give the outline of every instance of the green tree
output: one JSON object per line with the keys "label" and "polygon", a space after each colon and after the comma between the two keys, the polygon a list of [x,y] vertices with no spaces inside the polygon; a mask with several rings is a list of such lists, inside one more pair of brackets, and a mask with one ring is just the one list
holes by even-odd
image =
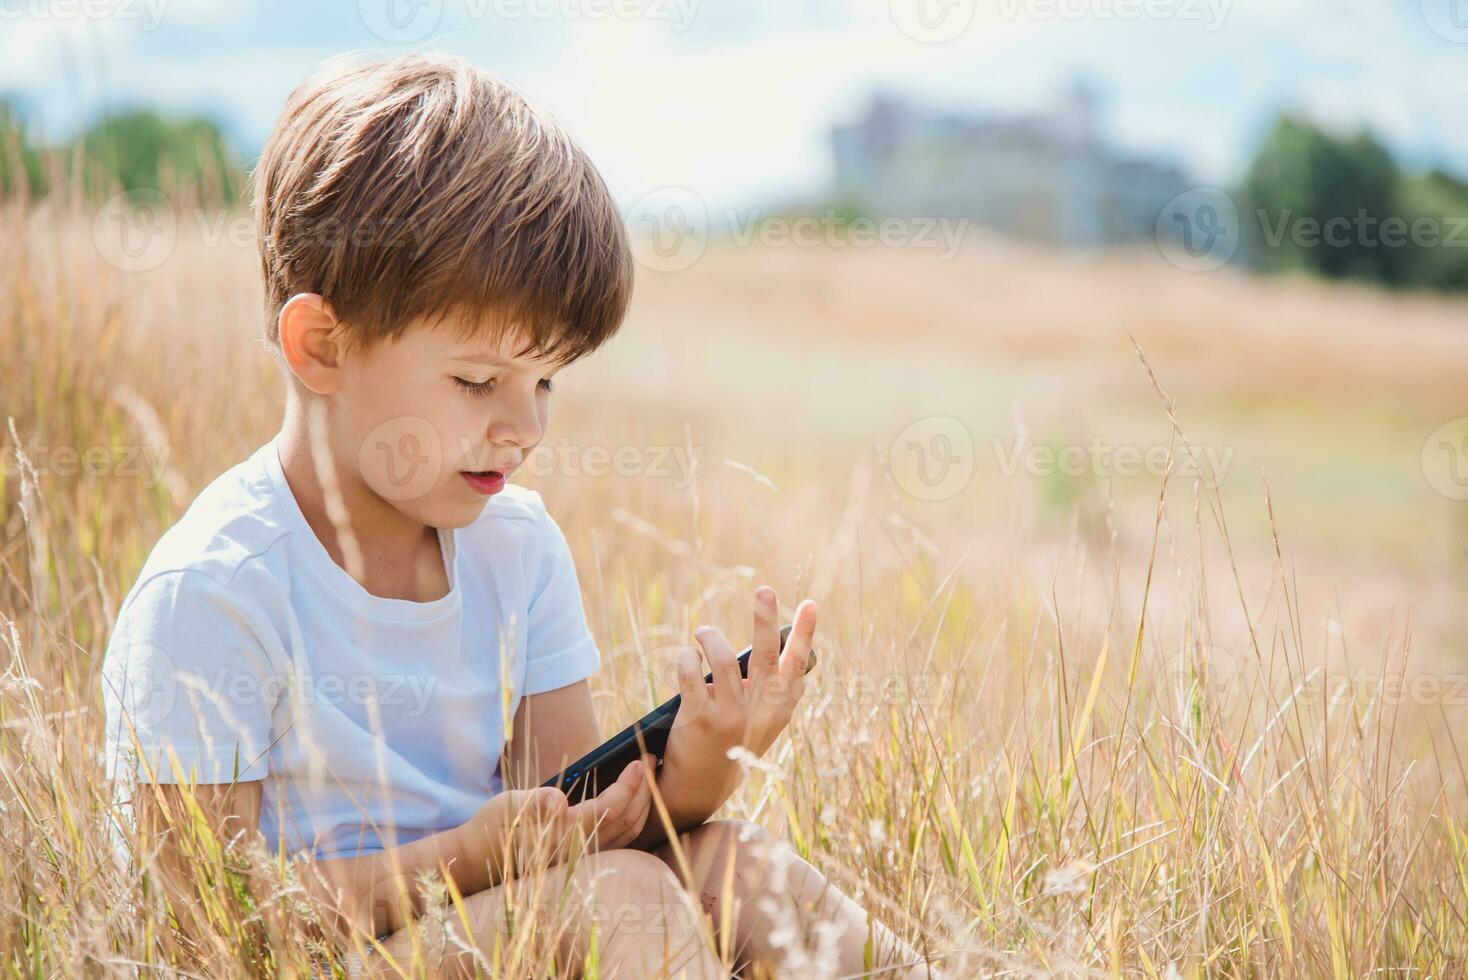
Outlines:
{"label": "green tree", "polygon": [[1401,192],[1405,215],[1410,225],[1412,245],[1406,279],[1409,284],[1439,290],[1468,291],[1468,184],[1440,170],[1434,170],[1426,174],[1412,176],[1403,181]]}
{"label": "green tree", "polygon": [[1307,121],[1287,116],[1278,120],[1249,167],[1242,191],[1244,235],[1256,264],[1273,271],[1304,271],[1333,278],[1358,277],[1394,284],[1403,280],[1409,261],[1408,248],[1384,245],[1380,225],[1387,218],[1403,218],[1398,199],[1399,172],[1389,152],[1366,131],[1349,138],[1336,137]]}
{"label": "green tree", "polygon": [[90,179],[95,177],[126,190],[149,188],[167,191],[180,186],[196,188],[203,199],[224,204],[236,203],[244,188],[243,171],[218,127],[208,119],[192,117],[170,122],[149,109],[107,116],[84,132],[80,140]]}

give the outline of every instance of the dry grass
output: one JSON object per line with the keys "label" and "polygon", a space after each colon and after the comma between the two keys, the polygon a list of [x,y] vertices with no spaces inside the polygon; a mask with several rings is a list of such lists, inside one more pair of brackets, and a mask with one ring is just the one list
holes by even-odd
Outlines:
{"label": "dry grass", "polygon": [[[1462,303],[1165,272],[1138,257],[1075,261],[982,245],[945,264],[921,254],[714,249],[680,275],[644,273],[625,337],[563,377],[549,443],[633,448],[649,466],[635,473],[588,475],[564,465],[534,478],[571,540],[605,667],[595,686],[606,731],[666,694],[667,659],[701,621],[719,624],[743,646],[747,594],[758,581],[821,602],[820,668],[795,726],[727,809],[773,829],[955,975],[1460,976],[1468,966],[1468,839],[1464,770],[1453,735],[1463,724],[1462,516],[1423,482],[1416,454],[1435,424],[1463,411]],[[253,251],[198,241],[187,221],[171,258],[149,273],[122,273],[92,245],[89,214],[10,205],[0,246],[0,412],[13,420],[0,492],[0,775],[0,963],[6,976],[94,976],[188,969],[156,894],[108,860],[109,792],[99,779],[98,662],[117,608],[154,540],[207,481],[271,436],[282,394],[259,337]],[[1142,344],[1193,443],[1236,448],[1234,467],[1217,494],[1180,472],[1113,479],[998,474],[989,444],[1023,426],[1036,442],[1183,445],[1126,335]],[[275,896],[257,906],[232,886],[231,860],[205,846],[198,858],[201,893],[219,928],[204,954],[214,976],[305,969],[301,922]],[[957,498],[932,504],[907,497],[887,474],[887,447],[906,424],[933,413],[958,417],[975,436],[976,477]],[[654,469],[662,446],[700,452],[692,482]],[[57,447],[106,451],[105,472],[62,473]],[[121,471],[127,446],[167,453],[157,477]],[[513,976],[538,969],[534,947],[510,946],[498,968]],[[1437,693],[1402,695],[1392,677],[1437,679]],[[41,465],[16,473],[17,449]]]}

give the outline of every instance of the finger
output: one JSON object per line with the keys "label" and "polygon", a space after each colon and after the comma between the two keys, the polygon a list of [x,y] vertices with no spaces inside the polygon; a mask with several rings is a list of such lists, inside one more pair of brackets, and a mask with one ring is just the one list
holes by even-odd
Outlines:
{"label": "finger", "polygon": [[540,787],[529,792],[527,806],[531,812],[543,818],[553,819],[568,808],[568,799],[565,794],[555,787]]}
{"label": "finger", "polygon": [[721,631],[711,626],[701,626],[694,634],[708,661],[714,678],[712,696],[717,701],[726,698],[734,699],[743,692],[743,679],[740,673],[737,654]]}
{"label": "finger", "polygon": [[790,633],[780,660],[779,672],[789,686],[796,684],[805,674],[810,651],[812,647],[818,612],[818,608],[814,600],[807,599],[802,601],[796,609]]}
{"label": "finger", "polygon": [[643,753],[638,760],[641,764],[642,774],[635,791],[634,800],[634,806],[649,802],[651,798],[651,785],[656,765],[656,757],[651,753]]}
{"label": "finger", "polygon": [[610,810],[616,807],[624,791],[617,788],[617,783],[601,790],[596,796],[587,798],[569,807],[568,814],[571,823],[588,831]]}
{"label": "finger", "polygon": [[609,846],[622,847],[634,839],[641,833],[652,807],[652,796],[651,792],[652,776],[656,763],[656,757],[650,754],[644,754],[641,760],[644,774],[621,822],[622,828],[615,841]]}
{"label": "finger", "polygon": [[650,771],[645,761],[639,760],[630,764],[623,771],[618,782],[629,788],[629,795],[625,803],[618,809],[604,818],[602,833],[611,838],[613,842],[607,846],[620,847],[635,835],[634,822],[640,831],[639,814],[645,809],[650,797],[649,793]]}
{"label": "finger", "polygon": [[624,788],[627,792],[629,801],[634,798],[640,792],[645,792],[648,770],[645,762],[640,758],[628,764],[619,775],[615,784]]}
{"label": "finger", "polygon": [[658,757],[651,753],[645,753],[640,757],[644,768],[644,777],[639,787],[639,792],[645,804],[650,807],[652,802],[653,786],[659,762]]}
{"label": "finger", "polygon": [[652,799],[650,793],[641,798],[642,802],[629,817],[623,839],[619,841],[618,846],[625,846],[638,837],[642,832],[652,812]]}
{"label": "finger", "polygon": [[616,833],[612,827],[630,804],[643,777],[643,765],[635,761],[622,770],[616,781],[591,800],[585,801],[574,808],[576,817],[581,827],[589,836],[598,833],[605,827],[609,834]]}
{"label": "finger", "polygon": [[709,687],[705,682],[698,652],[693,647],[686,647],[679,652],[676,664],[681,702],[680,708],[675,720],[675,724],[687,724],[707,709],[710,696]]}
{"label": "finger", "polygon": [[540,787],[533,790],[515,791],[513,821],[528,823],[545,823],[553,820],[568,808],[567,796],[555,787]]}
{"label": "finger", "polygon": [[777,597],[774,589],[767,585],[756,590],[754,598],[753,631],[753,641],[748,672],[751,689],[757,692],[762,690],[764,680],[778,671],[780,648],[780,635],[778,617]]}
{"label": "finger", "polygon": [[565,860],[577,845],[578,827],[572,814],[572,810],[568,799],[566,807],[554,815],[547,824],[546,836],[550,843],[549,860],[551,864],[558,864]]}

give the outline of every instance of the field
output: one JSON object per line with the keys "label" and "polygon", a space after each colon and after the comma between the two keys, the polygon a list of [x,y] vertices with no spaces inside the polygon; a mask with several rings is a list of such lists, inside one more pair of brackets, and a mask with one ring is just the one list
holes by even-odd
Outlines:
{"label": "field", "polygon": [[[1459,474],[1429,435],[1468,412],[1468,302],[1309,282],[1181,272],[1146,254],[1069,258],[976,238],[948,262],[929,250],[750,248],[717,241],[681,272],[641,271],[630,320],[608,348],[561,374],[543,454],[524,482],[539,489],[570,540],[605,667],[595,685],[604,732],[668,695],[671,656],[705,622],[747,644],[749,592],[768,581],[789,613],[803,596],[821,603],[817,669],[795,723],[727,810],[775,830],[953,976],[1457,976],[1468,970],[1468,783],[1461,755],[1468,709],[1467,506],[1450,495]],[[284,389],[262,341],[256,259],[245,220],[179,216],[177,241],[156,268],[131,269],[96,244],[91,212],[62,205],[6,205],[0,251],[0,408],[6,477],[0,485],[0,850],[0,963],[6,976],[120,976],[179,954],[156,898],[107,859],[108,789],[99,777],[98,662],[119,603],[155,539],[205,483],[272,435]],[[254,911],[271,943],[250,943],[218,860],[199,868],[217,902],[219,937],[206,953],[217,976],[302,968],[306,951],[276,903]],[[793,937],[786,976],[824,976],[819,953]]]}

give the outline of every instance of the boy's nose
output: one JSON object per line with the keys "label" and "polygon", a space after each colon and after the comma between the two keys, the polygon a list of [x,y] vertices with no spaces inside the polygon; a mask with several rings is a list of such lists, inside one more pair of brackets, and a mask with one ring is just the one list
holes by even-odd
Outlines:
{"label": "boy's nose", "polygon": [[512,455],[508,447],[517,447],[522,453],[538,443],[543,431],[538,409],[533,403],[528,407],[508,412],[491,421],[488,433],[490,444],[502,447],[502,451],[505,456]]}

